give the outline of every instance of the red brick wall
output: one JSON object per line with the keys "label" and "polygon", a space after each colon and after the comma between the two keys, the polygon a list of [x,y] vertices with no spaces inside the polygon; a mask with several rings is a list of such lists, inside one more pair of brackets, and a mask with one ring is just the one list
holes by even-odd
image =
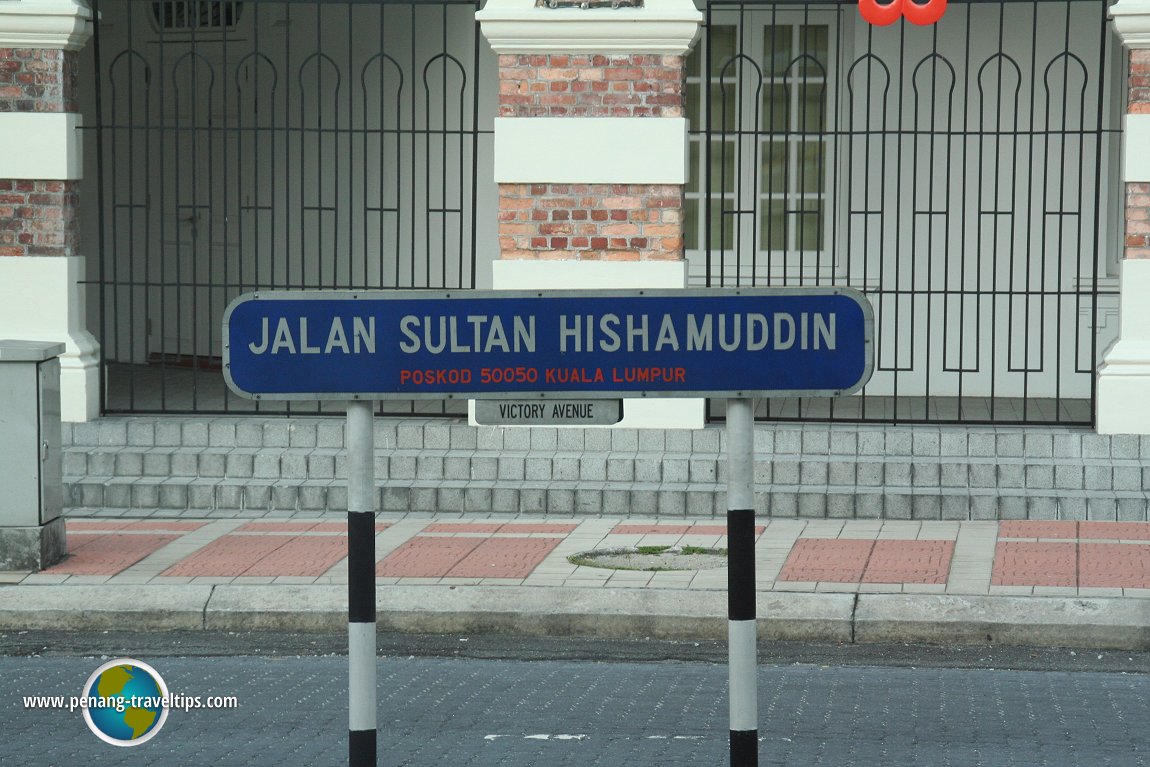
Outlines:
{"label": "red brick wall", "polygon": [[679,185],[541,184],[500,184],[499,232],[502,259],[631,260],[677,260],[683,258],[682,223],[682,189]]}
{"label": "red brick wall", "polygon": [[679,117],[683,115],[684,57],[647,54],[617,55],[521,54],[499,56],[499,114],[504,117],[605,116],[630,117]]}
{"label": "red brick wall", "polygon": [[[77,181],[47,180],[17,180],[0,178],[0,256],[77,256]],[[0,48],[0,112],[79,112],[76,97],[76,52],[53,49],[22,49]]]}
{"label": "red brick wall", "polygon": [[0,112],[79,112],[76,97],[76,52],[53,49],[10,49],[0,48]]}
{"label": "red brick wall", "polygon": [[[677,185],[639,184],[500,184],[499,228],[501,255],[506,259],[659,260],[682,259],[683,189]],[[684,112],[684,56],[657,55],[523,54],[499,56],[500,93],[499,112],[502,117],[682,117]]]}
{"label": "red brick wall", "polygon": [[1130,51],[1128,89],[1128,104],[1127,113],[1150,113],[1150,49],[1135,49]]}
{"label": "red brick wall", "polygon": [[[1125,258],[1150,258],[1150,183],[1126,183],[1125,188],[1126,197]],[[1127,114],[1150,114],[1150,50],[1144,49],[1130,50]]]}
{"label": "red brick wall", "polygon": [[76,218],[78,181],[7,180],[0,179],[0,256],[76,256],[77,223]]}

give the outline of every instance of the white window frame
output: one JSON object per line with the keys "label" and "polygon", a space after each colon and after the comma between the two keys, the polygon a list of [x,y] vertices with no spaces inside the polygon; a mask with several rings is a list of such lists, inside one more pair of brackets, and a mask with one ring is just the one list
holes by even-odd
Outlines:
{"label": "white window frame", "polygon": [[[736,27],[736,47],[762,70],[762,89],[786,81],[789,86],[790,118],[786,134],[754,136],[756,118],[761,129],[767,119],[762,102],[763,94],[755,92],[756,70],[747,61],[734,68],[753,74],[740,82],[739,102],[744,108],[736,116],[738,135],[722,139],[736,156],[725,163],[735,167],[735,180],[711,200],[713,229],[726,217],[718,215],[717,206],[739,201],[747,212],[737,215],[720,251],[718,234],[712,231],[712,283],[724,273],[726,282],[734,284],[736,273],[741,284],[788,285],[827,283],[837,273],[832,244],[833,225],[838,214],[835,205],[834,132],[837,100],[836,70],[841,52],[835,46],[851,27],[840,18],[840,10],[793,6],[764,10],[712,11],[711,24],[715,27]],[[697,73],[687,75],[688,112],[699,119],[690,136],[690,178],[685,195],[696,236],[686,242],[691,283],[703,283],[706,278],[706,127],[711,105],[704,61],[707,36],[705,31],[696,47]],[[800,82],[821,82],[825,83],[823,135],[815,140],[824,143],[821,192],[801,192],[800,147],[813,143],[798,133],[802,113],[799,109]],[[800,74],[800,28],[805,25],[827,27],[825,76],[811,78]],[[791,27],[791,63],[783,76],[767,71],[765,31],[770,26]],[[787,191],[781,192],[766,189],[762,166],[769,144],[784,141],[792,147],[788,152]],[[792,212],[801,200],[822,200],[821,244],[799,250],[800,215]],[[771,199],[786,200],[787,240],[783,249],[771,249],[766,241],[768,233],[764,224]],[[711,73],[710,87],[719,89],[721,63]],[[713,174],[721,172],[723,158],[715,156]],[[722,181],[713,177],[712,186],[719,190]],[[754,242],[751,254],[742,244]],[[716,133],[721,133],[722,124],[715,126]]]}

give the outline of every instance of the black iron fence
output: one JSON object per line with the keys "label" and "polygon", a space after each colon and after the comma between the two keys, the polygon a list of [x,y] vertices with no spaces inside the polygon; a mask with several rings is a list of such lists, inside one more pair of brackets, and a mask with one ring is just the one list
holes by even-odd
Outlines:
{"label": "black iron fence", "polygon": [[[1103,0],[953,1],[936,26],[865,24],[854,2],[771,3],[710,0],[703,35],[688,61],[687,88],[691,174],[685,204],[690,281],[696,285],[851,285],[867,293],[876,314],[876,374],[861,394],[839,400],[763,400],[757,415],[769,419],[1091,424],[1096,361],[1116,330],[1116,277],[1122,216],[1118,140],[1124,93]],[[227,392],[220,372],[220,319],[228,302],[245,290],[328,288],[471,288],[494,254],[497,197],[490,173],[496,62],[479,37],[476,0],[372,3],[280,0],[102,0],[87,69],[100,202],[89,210],[88,232],[99,232],[99,272],[92,280],[104,357],[106,412],[232,412],[289,410],[287,405],[250,403]],[[416,412],[416,403],[389,403],[388,412]]]}
{"label": "black iron fence", "polygon": [[1117,134],[1123,102],[1122,79],[1110,70],[1116,51],[1107,27],[1106,2],[952,2],[938,24],[921,28],[902,20],[881,29],[862,21],[856,2],[792,4],[714,0],[708,4],[706,34],[689,62],[688,86],[693,178],[687,192],[687,236],[693,283],[709,285],[850,285],[865,291],[876,311],[875,377],[860,395],[839,400],[763,400],[757,414],[769,419],[925,422],[1092,423],[1095,361],[1116,330],[1114,276],[1121,245]]}
{"label": "black iron fence", "polygon": [[[407,3],[240,0],[102,0],[91,53],[100,196],[98,223],[101,252],[98,285],[106,412],[213,412],[287,410],[287,405],[249,403],[226,391],[220,371],[222,314],[229,301],[248,289],[474,288],[478,231],[495,223],[495,196],[477,194],[477,166],[490,160],[490,115],[481,115],[481,104],[494,111],[493,98],[482,91],[494,78],[479,78],[480,48],[474,0]],[[416,403],[389,403],[387,412],[415,412]]]}

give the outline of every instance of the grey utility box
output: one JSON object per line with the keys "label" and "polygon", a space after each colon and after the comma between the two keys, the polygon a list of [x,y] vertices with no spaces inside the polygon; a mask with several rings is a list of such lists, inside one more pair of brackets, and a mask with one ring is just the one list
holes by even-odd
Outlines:
{"label": "grey utility box", "polygon": [[62,559],[67,552],[64,534],[60,406],[60,365],[57,357],[65,350],[65,344],[0,339],[0,570],[40,570]]}

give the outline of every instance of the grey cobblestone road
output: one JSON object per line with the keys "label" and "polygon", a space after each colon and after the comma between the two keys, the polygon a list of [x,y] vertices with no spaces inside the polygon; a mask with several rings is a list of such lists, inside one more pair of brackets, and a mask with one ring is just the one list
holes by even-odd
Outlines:
{"label": "grey cobblestone road", "polygon": [[[861,767],[897,765],[1013,767],[1074,765],[1128,767],[1150,764],[1150,683],[1140,674],[811,666],[763,666],[759,676],[762,765]],[[621,663],[392,658],[380,661],[381,765],[452,766],[724,765],[727,745],[726,668],[722,665],[675,662]],[[5,658],[0,663],[7,699],[0,708],[0,764],[26,767],[83,765],[345,765],[346,657],[139,658],[157,668],[174,694],[239,696],[240,709],[173,712],[159,735],[137,748],[114,748],[95,739],[78,712],[25,709],[24,695],[76,695],[101,658]]]}

